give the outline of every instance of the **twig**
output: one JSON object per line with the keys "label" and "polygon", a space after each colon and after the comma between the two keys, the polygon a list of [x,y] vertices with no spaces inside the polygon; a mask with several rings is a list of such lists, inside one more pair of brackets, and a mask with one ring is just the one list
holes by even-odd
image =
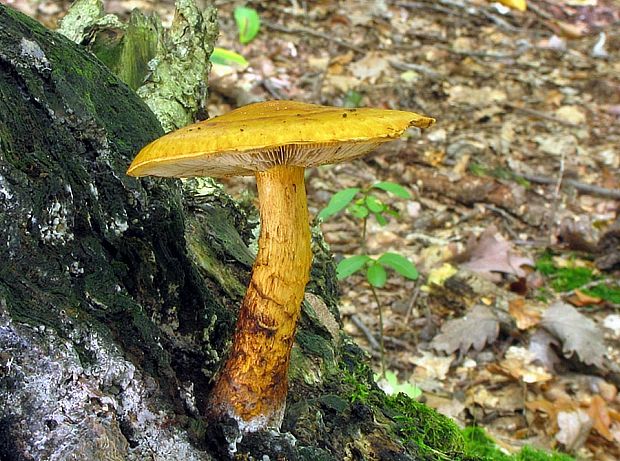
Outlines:
{"label": "twig", "polygon": [[281,93],[271,81],[269,78],[264,78],[261,82],[262,85],[274,99],[284,99]]}
{"label": "twig", "polygon": [[529,108],[522,107],[509,103],[505,103],[505,106],[519,112],[522,112],[535,117],[551,121],[566,126],[574,128],[580,127],[581,125],[566,121],[552,115]]}
{"label": "twig", "polygon": [[482,206],[487,209],[501,215],[509,221],[513,223],[519,222],[518,221],[518,219],[505,210],[496,206],[492,204],[484,203],[482,203]]}
{"label": "twig", "polygon": [[559,295],[564,297],[569,296],[575,295],[577,289],[581,291],[592,288],[602,284],[605,285],[611,284],[612,282],[616,282],[616,280],[612,278],[606,278],[602,279],[593,280],[572,290],[566,291],[559,293]]}
{"label": "twig", "polygon": [[[620,200],[620,189],[611,189],[585,183],[577,181],[573,179],[563,179],[563,185],[568,185],[585,194],[598,196],[611,199]],[[528,181],[539,184],[552,184],[556,183],[556,179],[544,176],[516,173],[520,176]]]}
{"label": "twig", "polygon": [[266,20],[262,20],[262,24],[270,29],[289,34],[305,34],[324,39],[341,47],[353,50],[361,54],[365,54],[367,50],[337,38],[332,35],[303,27],[299,27],[292,29]]}
{"label": "twig", "polygon": [[550,20],[554,20],[554,16],[549,13],[545,11],[540,8],[533,2],[529,2],[527,6],[529,10],[540,16],[545,19]]}
{"label": "twig", "polygon": [[387,369],[386,366],[385,356],[384,333],[383,310],[374,286],[370,284],[371,291],[378,309],[379,313],[379,323],[380,345],[380,356],[382,373],[380,377],[385,378]]}
{"label": "twig", "polygon": [[408,9],[428,9],[450,15],[456,15],[455,11],[449,8],[444,7],[431,3],[431,4],[419,2],[400,2],[396,4],[396,6]]}
{"label": "twig", "polygon": [[[520,221],[505,210],[492,204],[484,203],[483,202],[482,206],[487,209],[498,214],[503,217],[508,221],[513,224],[517,223]],[[514,240],[518,239],[518,235],[512,228],[506,225],[504,227],[511,237]]]}
{"label": "twig", "polygon": [[520,28],[514,26],[503,19],[491,13],[482,7],[479,11],[486,17],[496,24],[499,28],[511,32],[516,32],[520,31]]}
{"label": "twig", "polygon": [[409,320],[420,293],[420,291],[422,284],[422,275],[416,281],[414,291],[408,306],[404,321],[404,324],[407,325],[409,324]]}
{"label": "twig", "polygon": [[464,56],[484,58],[502,60],[518,58],[520,56],[529,49],[526,47],[522,47],[512,53],[495,53],[482,51],[466,50],[457,50],[450,46],[440,44],[436,44],[435,47],[449,52],[456,55]]}
{"label": "twig", "polygon": [[411,349],[412,344],[409,342],[395,337],[389,336],[384,336],[385,341],[390,344],[394,347],[402,349]]}
{"label": "twig", "polygon": [[363,322],[357,314],[353,314],[350,318],[353,323],[364,335],[368,341],[372,349],[376,350],[380,350],[381,348],[379,343],[376,339],[373,334],[370,330]]}
{"label": "twig", "polygon": [[554,227],[555,219],[559,207],[560,199],[560,194],[562,183],[564,178],[565,164],[565,150],[562,150],[560,161],[560,166],[556,183],[554,190],[551,211],[549,215],[547,228],[549,229],[549,244],[551,245],[554,243],[553,240],[555,236],[555,231]]}
{"label": "twig", "polygon": [[[457,12],[453,9],[459,9],[458,14],[464,14],[481,19],[483,17],[490,20],[496,24],[499,28],[509,32],[516,32],[521,30],[517,27],[513,26],[503,19],[495,15],[483,8],[477,8],[468,3],[459,2],[452,0],[439,0],[436,2],[431,3],[415,2],[401,2],[397,3],[397,6],[409,9],[429,9],[441,12],[445,14],[457,16]],[[440,3],[443,5],[438,5],[435,3]]]}
{"label": "twig", "polygon": [[389,63],[394,69],[402,71],[414,71],[425,75],[435,80],[446,80],[446,76],[433,70],[426,66],[418,64],[409,63],[405,63],[398,61],[394,60],[390,60]]}

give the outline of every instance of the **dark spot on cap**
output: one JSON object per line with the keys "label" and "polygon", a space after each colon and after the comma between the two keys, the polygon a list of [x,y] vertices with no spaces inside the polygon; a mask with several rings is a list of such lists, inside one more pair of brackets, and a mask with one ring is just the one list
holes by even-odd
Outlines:
{"label": "dark spot on cap", "polygon": [[346,118],[348,114],[347,113],[343,113],[342,116],[344,118]]}
{"label": "dark spot on cap", "polygon": [[242,128],[239,129],[241,130],[239,131],[244,132],[244,129]]}

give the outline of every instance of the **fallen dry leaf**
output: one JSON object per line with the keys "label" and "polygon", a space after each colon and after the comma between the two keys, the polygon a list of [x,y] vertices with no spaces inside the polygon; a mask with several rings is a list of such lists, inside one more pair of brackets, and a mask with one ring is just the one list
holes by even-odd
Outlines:
{"label": "fallen dry leaf", "polygon": [[565,399],[559,399],[553,402],[542,398],[532,401],[526,402],[525,407],[532,412],[539,412],[547,414],[554,425],[557,421],[557,415],[561,412],[570,412],[578,410],[578,403]]}
{"label": "fallen dry leaf", "polygon": [[496,393],[488,391],[486,388],[482,387],[471,394],[471,402],[472,402],[484,408],[497,408],[500,403],[500,400]]}
{"label": "fallen dry leaf", "polygon": [[361,59],[352,63],[349,67],[353,76],[363,81],[373,84],[390,68],[390,65],[384,54],[370,51]]}
{"label": "fallen dry leaf", "polygon": [[482,350],[486,344],[495,341],[499,333],[499,322],[497,318],[488,307],[481,305],[476,305],[472,309],[466,316],[462,318],[449,320],[441,327],[441,333],[432,340],[431,345],[434,349],[451,354],[459,349],[460,353],[464,354],[472,348],[478,351]]}
{"label": "fallen dry leaf", "polygon": [[610,329],[616,335],[620,336],[620,315],[615,314],[611,314],[607,316],[606,316],[604,320],[603,321],[603,326],[608,329]]}
{"label": "fallen dry leaf", "polygon": [[467,249],[464,254],[460,256],[461,260],[465,258],[465,262],[460,265],[492,281],[498,281],[502,279],[497,273],[513,274],[522,277],[526,275],[525,271],[520,267],[524,265],[533,266],[534,262],[531,258],[521,257],[515,253],[510,242],[509,242],[499,233],[494,225],[491,225],[482,233],[478,239],[470,238]]}
{"label": "fallen dry leaf", "polygon": [[515,320],[517,327],[521,330],[526,330],[539,324],[541,320],[541,313],[536,309],[530,305],[527,305],[524,298],[518,298],[509,302],[509,312]]}
{"label": "fallen dry leaf", "polygon": [[555,114],[558,119],[577,125],[583,125],[586,121],[586,116],[582,109],[579,107],[571,105],[566,105],[568,106],[563,106],[556,110]]}
{"label": "fallen dry leaf", "polygon": [[587,439],[593,426],[593,422],[586,411],[580,409],[570,412],[559,412],[557,416],[557,423],[560,431],[556,434],[556,440],[564,445],[566,451],[573,452],[582,447]]}
{"label": "fallen dry leaf", "polygon": [[594,429],[608,441],[612,441],[613,437],[610,431],[611,419],[607,405],[607,404],[602,397],[598,395],[594,395],[590,403],[588,410],[588,414],[592,420]]}
{"label": "fallen dry leaf", "polygon": [[589,295],[580,290],[576,289],[574,291],[574,295],[569,297],[567,300],[573,305],[578,307],[587,306],[594,304],[599,304],[603,302],[601,298]]}
{"label": "fallen dry leaf", "polygon": [[562,351],[566,357],[571,357],[575,352],[583,363],[603,368],[606,351],[602,332],[593,321],[586,317],[571,306],[563,302],[559,301],[549,307],[543,316],[542,326],[561,341],[563,345]]}
{"label": "fallen dry leaf", "polygon": [[561,361],[552,346],[558,346],[559,344],[558,339],[543,329],[539,329],[530,337],[529,350],[533,355],[535,361],[543,366],[548,370],[552,371],[555,367]]}
{"label": "fallen dry leaf", "polygon": [[498,365],[499,371],[513,378],[529,384],[545,382],[550,380],[554,377],[550,373],[546,372],[543,367],[539,366],[533,364],[535,358],[534,354],[524,348],[515,346],[511,346],[507,351],[503,360]]}
{"label": "fallen dry leaf", "polygon": [[449,370],[451,364],[456,357],[452,355],[445,357],[440,357],[430,352],[424,351],[420,351],[421,356],[414,356],[410,361],[417,366],[414,372],[414,377],[417,379],[431,379],[444,380]]}

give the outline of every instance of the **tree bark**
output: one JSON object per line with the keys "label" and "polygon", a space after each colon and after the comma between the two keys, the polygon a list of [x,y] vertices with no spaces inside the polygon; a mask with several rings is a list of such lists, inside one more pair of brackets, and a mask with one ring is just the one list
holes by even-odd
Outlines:
{"label": "tree bark", "polygon": [[228,349],[235,316],[247,284],[253,256],[248,247],[253,237],[252,208],[235,203],[210,181],[137,180],[124,175],[129,162],[140,148],[163,132],[147,105],[91,55],[61,35],[48,31],[32,20],[0,4],[0,460],[208,460],[228,457],[329,460],[356,459],[466,459],[461,436],[454,424],[414,401],[389,399],[376,388],[363,354],[338,329],[335,271],[330,256],[317,231],[313,232],[314,262],[291,359],[289,393],[282,434],[255,433],[240,440],[234,426],[213,426],[201,416],[212,380]]}

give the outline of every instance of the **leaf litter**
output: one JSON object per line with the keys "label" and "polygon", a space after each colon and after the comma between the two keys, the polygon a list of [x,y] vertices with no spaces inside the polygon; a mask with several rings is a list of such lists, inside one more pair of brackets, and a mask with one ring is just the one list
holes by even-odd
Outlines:
{"label": "leaf litter", "polygon": [[488,307],[481,305],[475,305],[471,311],[461,318],[453,319],[448,321],[442,326],[440,334],[435,337],[431,343],[431,347],[439,351],[443,351],[449,354],[459,350],[460,354],[465,354],[472,348],[476,351],[481,351],[487,344],[491,344],[497,339],[499,332],[499,321]]}
{"label": "leaf litter", "polygon": [[559,339],[562,345],[562,352],[569,358],[574,354],[583,362],[588,365],[593,365],[599,368],[605,368],[606,347],[601,329],[591,320],[582,314],[573,307],[563,302],[556,302],[545,311],[541,324],[546,330]]}
{"label": "leaf litter", "polygon": [[[620,252],[620,34],[620,6],[616,0],[542,0],[490,2],[479,0],[425,0],[410,2],[341,0],[330,2],[249,2],[261,18],[261,32],[248,44],[239,43],[233,2],[218,2],[221,31],[218,47],[245,58],[244,66],[218,66],[211,79],[209,114],[216,115],[255,100],[284,98],[335,105],[352,104],[409,109],[438,117],[437,127],[425,133],[411,132],[407,138],[382,148],[371,159],[309,171],[307,182],[310,210],[315,216],[338,190],[368,186],[381,181],[398,182],[413,195],[413,200],[393,203],[401,217],[383,226],[370,220],[368,248],[373,254],[398,253],[415,262],[422,277],[417,282],[390,274],[378,295],[384,306],[385,339],[390,367],[401,382],[423,387],[425,400],[465,424],[479,423],[509,450],[516,450],[525,443],[572,452],[589,459],[604,461],[620,460],[620,381],[613,365],[620,362],[619,290]],[[369,351],[378,370],[379,355],[352,320],[353,316],[374,336],[379,326],[375,306],[361,275],[343,280],[341,313],[346,331]],[[361,228],[356,220],[343,213],[321,225],[336,257],[358,254]],[[67,1],[14,0],[10,3],[52,27],[68,8]],[[173,1],[136,0],[131,2],[106,1],[106,10],[128,16],[133,7],[157,11],[168,25],[172,21]],[[228,190],[241,198],[254,188],[253,181],[239,178],[226,181]],[[551,250],[556,270],[546,274],[537,264]],[[586,271],[573,269],[576,261],[588,270],[587,281],[579,281]]]}

